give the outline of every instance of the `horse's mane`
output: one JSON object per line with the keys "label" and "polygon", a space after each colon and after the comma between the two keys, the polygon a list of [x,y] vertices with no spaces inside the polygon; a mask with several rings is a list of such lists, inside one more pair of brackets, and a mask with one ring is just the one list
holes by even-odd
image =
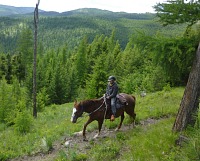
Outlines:
{"label": "horse's mane", "polygon": [[79,104],[85,107],[88,107],[93,106],[98,103],[103,99],[101,98],[97,99],[90,99],[81,101]]}

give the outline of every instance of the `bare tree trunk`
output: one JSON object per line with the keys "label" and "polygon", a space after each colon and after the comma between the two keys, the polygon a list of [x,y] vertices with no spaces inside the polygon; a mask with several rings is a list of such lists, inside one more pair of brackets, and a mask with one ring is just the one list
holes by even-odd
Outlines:
{"label": "bare tree trunk", "polygon": [[195,124],[197,117],[199,105],[200,87],[200,42],[199,44],[193,64],[189,77],[188,82],[186,86],[182,100],[180,106],[176,119],[173,126],[173,131],[178,132],[183,130],[186,129],[187,125],[195,126],[193,125]]}
{"label": "bare tree trunk", "polygon": [[38,16],[38,8],[40,0],[38,0],[38,4],[37,2],[36,7],[34,13],[34,53],[33,68],[33,115],[36,119],[37,115],[37,90],[36,86],[37,88],[36,77],[36,73],[37,57],[37,32]]}

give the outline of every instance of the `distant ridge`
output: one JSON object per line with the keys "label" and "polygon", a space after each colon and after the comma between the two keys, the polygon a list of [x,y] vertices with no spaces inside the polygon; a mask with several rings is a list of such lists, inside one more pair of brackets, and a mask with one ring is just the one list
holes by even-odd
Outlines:
{"label": "distant ridge", "polygon": [[[78,45],[84,37],[87,37],[88,42],[92,42],[94,38],[98,35],[102,35],[109,36],[114,30],[116,40],[119,40],[120,47],[124,49],[126,47],[127,43],[133,34],[137,34],[137,32],[144,31],[149,33],[149,35],[155,35],[159,30],[159,33],[165,33],[165,35],[169,35],[177,33],[178,29],[182,34],[182,26],[171,28],[172,27],[163,28],[163,26],[157,22],[156,14],[150,13],[137,13],[115,12],[94,8],[83,8],[64,12],[61,13],[52,11],[48,12],[40,10],[39,15],[39,38],[44,49],[58,48],[67,44],[68,49],[72,49]],[[33,31],[33,15],[34,7],[18,7],[6,6],[0,5],[0,21],[1,25],[0,30],[0,46],[3,46],[0,50],[6,53],[11,53],[17,51],[17,41],[19,38],[22,31],[25,28],[29,29]],[[4,12],[7,11],[7,14]]]}
{"label": "distant ridge", "polygon": [[[18,7],[3,5],[0,4],[0,15],[1,17],[4,16],[20,15],[24,14],[33,13],[35,8],[33,7]],[[40,12],[45,12],[42,10],[40,10]]]}
{"label": "distant ridge", "polygon": [[[60,16],[69,16],[76,15],[97,16],[101,16],[105,18],[109,15],[109,16],[111,15],[116,18],[124,17],[129,18],[137,17],[137,15],[140,15],[140,18],[144,19],[152,19],[155,15],[156,14],[147,13],[135,13],[117,12],[113,12],[108,10],[104,10],[95,8],[82,8],[78,9],[69,11],[61,12],[61,13],[54,11],[48,11],[40,10],[39,8],[40,16],[44,16],[46,17],[51,16],[49,17]],[[18,7],[3,5],[0,4],[0,17],[16,17],[20,16],[21,17],[28,16],[32,16],[35,8],[33,7]],[[142,17],[142,15],[144,15],[143,18]],[[148,14],[148,16],[146,15]]]}
{"label": "distant ridge", "polygon": [[[110,11],[104,10],[93,8],[81,8],[83,9],[79,9],[68,11],[66,11],[61,13],[54,11],[49,11],[39,10],[40,14],[44,16],[65,16],[77,14],[82,14],[86,15],[89,14],[100,15],[108,13],[113,13]],[[10,16],[25,15],[29,15],[33,13],[35,8],[33,7],[17,7],[5,5],[1,5],[0,3],[0,17],[5,16]]]}

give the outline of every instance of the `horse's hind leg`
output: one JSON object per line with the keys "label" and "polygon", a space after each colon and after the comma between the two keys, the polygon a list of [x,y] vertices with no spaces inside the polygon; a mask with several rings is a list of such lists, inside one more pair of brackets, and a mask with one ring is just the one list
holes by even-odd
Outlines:
{"label": "horse's hind leg", "polygon": [[132,124],[134,129],[135,125],[136,114],[134,113],[132,117],[133,121]]}
{"label": "horse's hind leg", "polygon": [[117,128],[116,131],[120,129],[123,121],[124,119],[124,111],[121,116],[121,120],[120,123]]}
{"label": "horse's hind leg", "polygon": [[135,125],[135,121],[136,115],[134,112],[130,114],[129,112],[130,120],[131,122],[129,125],[129,130],[131,128],[131,124],[132,122],[132,126],[134,129]]}

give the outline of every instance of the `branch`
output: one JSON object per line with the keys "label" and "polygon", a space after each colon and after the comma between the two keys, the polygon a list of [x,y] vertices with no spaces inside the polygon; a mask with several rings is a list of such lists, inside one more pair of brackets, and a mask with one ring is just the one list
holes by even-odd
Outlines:
{"label": "branch", "polygon": [[164,26],[171,24],[175,24],[188,23],[190,27],[191,26],[200,20],[200,15],[199,8],[200,2],[197,1],[192,3],[193,2],[186,3],[182,0],[176,0],[172,1],[168,0],[167,3],[160,3],[154,6],[155,11],[157,12],[157,16],[160,18],[160,22],[162,22]]}
{"label": "branch", "polygon": [[38,22],[38,8],[40,1],[41,0],[38,0],[38,4],[37,2],[36,5],[34,12],[34,21],[37,22]]}
{"label": "branch", "polygon": [[41,0],[38,0],[37,6],[38,5],[39,7],[40,1]]}

